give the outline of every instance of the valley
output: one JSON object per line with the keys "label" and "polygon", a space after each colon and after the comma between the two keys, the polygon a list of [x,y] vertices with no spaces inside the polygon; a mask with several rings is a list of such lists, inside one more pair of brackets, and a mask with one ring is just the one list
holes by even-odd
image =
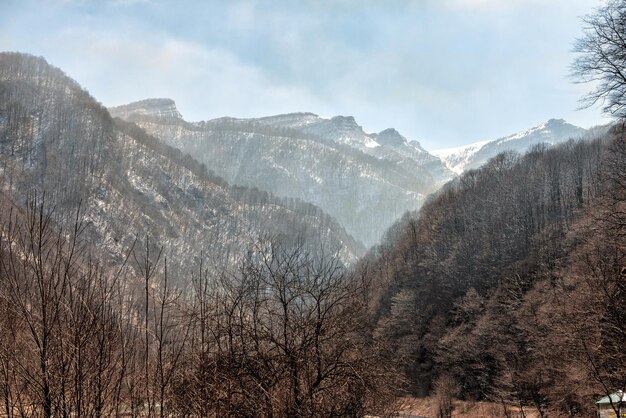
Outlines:
{"label": "valley", "polygon": [[[389,418],[514,418],[617,417],[626,412],[626,69],[626,3],[604,0],[581,19],[584,3],[467,1],[364,3],[213,2],[142,0],[35,2],[0,1],[0,43],[24,52],[0,52],[0,416],[10,418],[96,417]],[[563,82],[564,46],[577,29],[568,82]]]}

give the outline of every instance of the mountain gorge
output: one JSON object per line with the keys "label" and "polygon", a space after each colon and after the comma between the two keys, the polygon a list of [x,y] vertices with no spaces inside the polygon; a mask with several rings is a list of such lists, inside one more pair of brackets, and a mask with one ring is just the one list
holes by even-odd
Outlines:
{"label": "mountain gorge", "polygon": [[149,99],[144,101],[108,109],[112,115],[134,122],[151,134],[168,144],[192,155],[230,183],[266,190],[282,197],[296,198],[315,204],[335,218],[348,232],[367,246],[375,245],[387,228],[406,211],[418,209],[428,195],[454,176],[438,158],[428,153],[416,141],[408,141],[392,128],[377,134],[366,134],[352,117],[339,116],[326,118],[310,113],[298,113],[253,119],[220,118],[203,122],[189,123],[180,118],[173,101],[169,99]]}
{"label": "mountain gorge", "polygon": [[625,385],[626,215],[626,136],[623,125],[584,130],[557,119],[501,139],[430,153],[392,128],[367,134],[353,117],[294,113],[252,119],[222,118],[199,122],[186,122],[172,99],[150,99],[107,109],[67,75],[40,58],[18,53],[0,53],[0,331],[0,392],[6,416],[210,416],[249,417],[394,416],[402,396],[432,397],[437,403],[437,416],[451,417],[451,398],[493,403],[495,416],[591,416],[595,399]]}

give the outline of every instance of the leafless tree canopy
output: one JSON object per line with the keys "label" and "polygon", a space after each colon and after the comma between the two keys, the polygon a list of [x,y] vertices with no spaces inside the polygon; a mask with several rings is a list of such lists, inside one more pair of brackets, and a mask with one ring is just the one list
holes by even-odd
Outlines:
{"label": "leafless tree canopy", "polygon": [[[146,238],[126,258],[127,262],[111,270],[95,262],[80,235],[84,229],[80,210],[74,215],[75,224],[68,232],[58,228],[59,216],[43,202],[34,200],[23,210],[15,209],[0,217],[0,370],[0,395],[4,417],[91,417],[114,416],[151,417],[296,417],[354,417],[383,412],[393,400],[395,373],[380,356],[380,344],[370,335],[362,282],[350,276],[334,254],[312,256],[302,245],[288,246],[270,240],[253,244],[238,272],[211,273],[201,262],[187,292],[172,287],[166,256]],[[124,268],[134,262],[136,269]]]}
{"label": "leafless tree canopy", "polygon": [[381,245],[361,267],[383,291],[373,297],[377,304],[375,332],[385,337],[393,347],[394,359],[410,381],[409,389],[415,396],[434,396],[439,404],[439,416],[448,416],[452,405],[447,395],[457,382],[459,398],[470,400],[487,400],[498,403],[506,410],[524,408],[542,416],[593,416],[595,399],[626,387],[626,328],[625,319],[626,282],[619,272],[626,263],[625,228],[625,182],[626,153],[624,129],[617,126],[604,138],[594,141],[573,141],[554,148],[537,147],[523,157],[505,153],[490,161],[484,168],[466,173],[457,181],[448,185],[415,216],[407,216],[389,233],[388,242]]}
{"label": "leafless tree canopy", "polygon": [[572,65],[571,72],[573,77],[577,80],[584,83],[593,83],[594,89],[582,101],[583,107],[589,107],[598,103],[602,104],[604,112],[619,118],[626,117],[626,4],[621,0],[609,0],[606,5],[598,9],[596,13],[584,18],[584,36],[575,42],[574,51],[578,55]]}

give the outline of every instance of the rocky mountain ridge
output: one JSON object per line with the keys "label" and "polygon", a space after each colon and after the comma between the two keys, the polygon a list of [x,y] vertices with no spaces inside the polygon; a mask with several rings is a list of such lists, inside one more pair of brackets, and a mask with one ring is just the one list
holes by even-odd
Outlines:
{"label": "rocky mountain ridge", "polygon": [[376,244],[386,229],[405,212],[419,209],[426,196],[463,171],[479,167],[500,153],[510,150],[522,154],[537,144],[553,145],[587,135],[589,131],[558,119],[552,119],[535,127],[494,140],[483,141],[460,147],[429,152],[417,141],[410,141],[392,127],[377,133],[366,133],[352,116],[323,117],[311,112],[300,112],[249,119],[226,117],[199,122],[185,122],[172,99],[149,99],[109,109],[112,115],[136,123],[166,143],[191,154],[230,182],[266,190],[283,197],[293,197],[314,203],[332,215],[354,236],[368,246]]}
{"label": "rocky mountain ridge", "polygon": [[352,116],[322,117],[312,113],[295,113],[252,119],[222,118],[192,123],[173,116],[170,100],[161,100],[162,109],[151,105],[156,102],[149,100],[109,109],[112,115],[133,122],[168,144],[192,155],[230,183],[256,187],[283,197],[296,198],[313,203],[337,219],[349,233],[368,246],[376,244],[386,229],[405,212],[418,209],[428,194],[436,190],[455,175],[436,157],[430,154],[415,141],[409,141],[392,128],[373,134],[365,132]]}

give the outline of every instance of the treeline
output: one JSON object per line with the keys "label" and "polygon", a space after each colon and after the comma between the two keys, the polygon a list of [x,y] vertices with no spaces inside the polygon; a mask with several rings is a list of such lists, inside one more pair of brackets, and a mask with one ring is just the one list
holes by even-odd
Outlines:
{"label": "treeline", "polygon": [[626,263],[626,142],[623,128],[617,127],[605,138],[592,141],[572,141],[555,148],[536,147],[524,156],[503,153],[478,170],[471,171],[448,185],[424,206],[418,216],[408,215],[389,231],[386,243],[375,249],[359,267],[359,273],[381,284],[372,312],[377,322],[374,334],[391,342],[409,381],[408,392],[421,396],[431,394],[473,400],[493,400],[507,407],[513,405],[536,409],[541,415],[591,416],[596,398],[626,387],[626,280],[619,272]]}
{"label": "treeline", "polygon": [[[84,227],[80,212],[75,214],[76,224],[69,230],[56,229],[57,216],[43,202],[31,201],[25,210],[4,211],[0,225],[0,397],[5,417],[194,416],[321,416],[362,416],[366,413],[382,413],[392,400],[393,372],[381,359],[378,342],[369,337],[364,283],[350,277],[334,255],[308,255],[302,246],[288,247],[269,240],[252,245],[238,270],[217,275],[200,260],[195,267],[196,273],[182,282],[192,283],[184,292],[172,286],[165,253],[147,242],[145,248],[134,247],[124,263],[111,270],[98,263],[80,237]],[[141,271],[141,277],[132,276],[134,271]]]}

